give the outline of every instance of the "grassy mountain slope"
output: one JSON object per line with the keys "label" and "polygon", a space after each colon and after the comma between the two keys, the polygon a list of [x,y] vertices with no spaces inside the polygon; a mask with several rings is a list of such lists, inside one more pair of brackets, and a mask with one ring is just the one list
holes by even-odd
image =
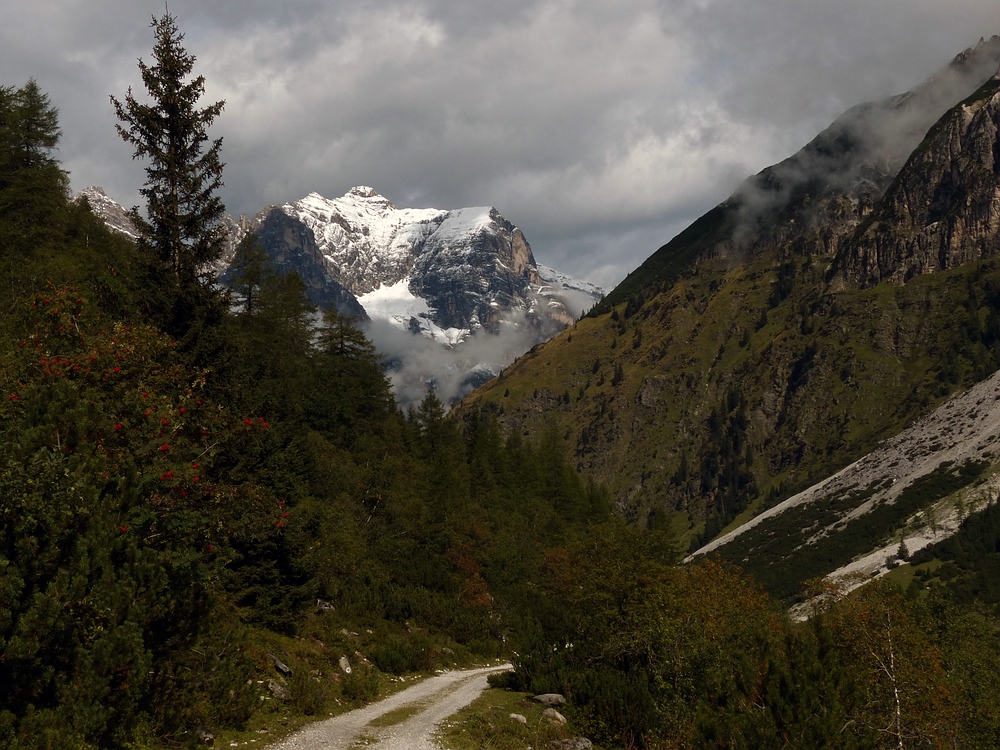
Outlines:
{"label": "grassy mountain slope", "polygon": [[[996,68],[1000,41],[996,38],[963,55],[934,79],[904,96],[851,110],[795,156],[761,173],[657,252],[576,327],[526,355],[459,407],[459,416],[481,407],[495,412],[507,429],[531,433],[554,424],[570,444],[577,467],[611,487],[620,511],[653,526],[669,521],[698,545],[723,528],[833,473],[928,411],[957,388],[978,382],[1000,365],[1000,266],[991,256],[996,227],[976,219],[996,180],[927,183],[927,159],[935,160],[935,174],[984,174],[984,150],[999,103],[991,86],[980,87]],[[906,274],[907,283],[875,285],[845,270],[853,258],[864,258],[873,216],[886,233],[889,200],[903,193],[913,201],[930,200],[929,190],[950,207],[949,219],[964,230],[947,235],[969,246],[969,253],[915,262],[934,274]],[[913,254],[938,252],[926,244],[912,243],[895,255],[913,265]],[[904,242],[909,235],[900,224],[894,240]],[[976,119],[964,116],[970,106],[980,113]]]}

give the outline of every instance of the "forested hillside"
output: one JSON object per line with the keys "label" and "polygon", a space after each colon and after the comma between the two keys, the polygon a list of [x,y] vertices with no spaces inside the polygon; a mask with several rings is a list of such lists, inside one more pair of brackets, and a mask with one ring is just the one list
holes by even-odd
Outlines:
{"label": "forested hillside", "polygon": [[[998,624],[993,609],[968,596],[971,584],[960,576],[926,579],[907,596],[884,584],[832,603],[805,624],[793,624],[757,585],[735,570],[709,562],[677,568],[678,539],[665,531],[629,526],[612,513],[609,492],[572,469],[559,430],[503,434],[488,413],[450,420],[433,394],[405,415],[393,403],[377,353],[348,319],[327,313],[318,324],[297,277],[273,274],[251,235],[242,246],[233,292],[218,287],[164,238],[171,230],[169,210],[137,242],[115,234],[67,195],[67,177],[53,156],[59,133],[57,112],[36,84],[0,88],[0,609],[0,748],[89,750],[186,747],[215,734],[217,745],[245,740],[369,700],[389,684],[386,677],[505,655],[516,663],[508,687],[565,693],[570,726],[606,748],[993,747],[1000,735]],[[975,555],[956,556],[956,566],[972,566]]]}

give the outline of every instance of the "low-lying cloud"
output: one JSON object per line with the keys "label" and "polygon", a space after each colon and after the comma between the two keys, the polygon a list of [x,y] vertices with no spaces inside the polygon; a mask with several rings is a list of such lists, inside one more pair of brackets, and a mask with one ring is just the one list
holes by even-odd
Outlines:
{"label": "low-lying cloud", "polygon": [[537,335],[521,316],[511,322],[502,324],[499,333],[495,335],[482,332],[470,336],[456,346],[447,346],[420,333],[412,333],[384,320],[373,320],[364,325],[364,331],[385,359],[387,370],[397,402],[403,410],[417,406],[431,390],[448,407],[469,393],[478,385],[497,373],[537,342]]}

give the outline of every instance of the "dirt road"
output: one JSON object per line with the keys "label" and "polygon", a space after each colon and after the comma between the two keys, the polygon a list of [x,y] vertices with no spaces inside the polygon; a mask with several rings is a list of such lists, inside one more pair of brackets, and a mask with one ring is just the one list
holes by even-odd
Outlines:
{"label": "dirt road", "polygon": [[266,750],[344,750],[361,745],[370,750],[439,750],[431,739],[439,723],[473,701],[487,686],[487,674],[511,669],[510,664],[493,667],[445,672],[434,676],[383,700],[340,716],[309,725],[279,743],[269,746]]}

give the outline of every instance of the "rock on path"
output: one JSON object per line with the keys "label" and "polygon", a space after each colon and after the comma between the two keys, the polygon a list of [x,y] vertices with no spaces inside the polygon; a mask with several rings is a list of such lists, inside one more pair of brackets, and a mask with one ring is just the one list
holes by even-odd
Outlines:
{"label": "rock on path", "polygon": [[[511,665],[445,672],[423,681],[378,702],[336,717],[311,724],[278,743],[268,746],[267,750],[348,750],[363,736],[372,740],[367,746],[371,750],[438,750],[439,746],[432,741],[433,734],[442,721],[473,701],[488,687],[487,676],[492,673],[509,670]],[[387,713],[409,706],[416,703],[415,713],[398,723],[387,726],[368,726]]]}

